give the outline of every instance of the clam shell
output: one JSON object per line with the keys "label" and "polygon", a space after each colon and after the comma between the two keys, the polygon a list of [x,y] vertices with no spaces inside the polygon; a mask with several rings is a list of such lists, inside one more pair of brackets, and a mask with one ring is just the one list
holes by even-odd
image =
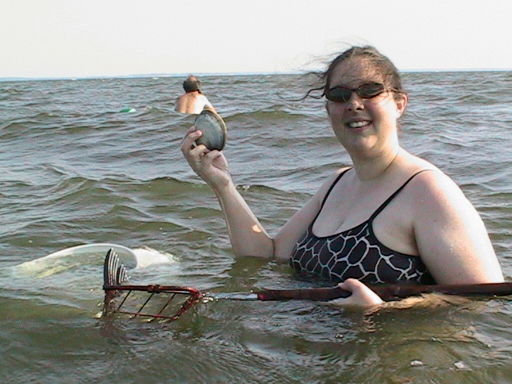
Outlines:
{"label": "clam shell", "polygon": [[210,150],[222,150],[225,146],[227,134],[227,129],[225,124],[221,117],[216,113],[205,108],[196,118],[194,124],[197,129],[202,131],[202,136],[196,140],[197,145],[203,144]]}

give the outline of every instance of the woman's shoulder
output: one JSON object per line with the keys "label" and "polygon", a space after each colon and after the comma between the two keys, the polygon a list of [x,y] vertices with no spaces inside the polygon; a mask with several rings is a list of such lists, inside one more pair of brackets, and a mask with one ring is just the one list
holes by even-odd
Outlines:
{"label": "woman's shoulder", "polygon": [[352,168],[350,167],[342,167],[327,176],[315,194],[314,197],[319,203],[324,200],[325,197],[331,189],[336,183],[339,179],[344,174]]}
{"label": "woman's shoulder", "polygon": [[425,189],[429,190],[431,188],[438,188],[445,189],[458,188],[455,182],[449,176],[436,166],[426,160],[413,155],[408,154],[403,161],[401,167],[401,171],[406,176],[411,178],[411,186],[419,187],[420,190],[425,191]]}
{"label": "woman's shoulder", "polygon": [[453,179],[440,169],[431,163],[418,157],[409,154],[401,161],[400,172],[403,175],[399,178],[407,181],[407,194],[414,206],[418,206],[417,202],[423,202],[427,205],[432,204],[446,204],[450,202],[465,200],[463,192]]}
{"label": "woman's shoulder", "polygon": [[345,166],[347,167],[342,167],[328,174],[323,181],[321,186],[320,189],[327,187],[327,188],[337,181],[342,175],[343,174],[347,173],[353,167]]}
{"label": "woman's shoulder", "polygon": [[461,192],[460,188],[452,178],[438,168],[430,164],[430,166],[426,166],[416,169],[412,174],[411,186],[413,187],[423,194],[431,196],[434,191],[450,193],[448,192]]}
{"label": "woman's shoulder", "polygon": [[441,215],[452,214],[456,212],[461,212],[472,208],[472,204],[464,194],[462,190],[452,178],[435,166],[430,166],[432,167],[419,169],[408,185],[408,194],[412,209],[415,213],[416,217],[421,217],[422,215],[435,216],[436,213]]}
{"label": "woman's shoulder", "polygon": [[329,188],[335,184],[340,178],[344,176],[344,174],[351,170],[353,168],[348,166],[346,167],[342,167],[338,169],[327,177],[322,186],[322,188]]}

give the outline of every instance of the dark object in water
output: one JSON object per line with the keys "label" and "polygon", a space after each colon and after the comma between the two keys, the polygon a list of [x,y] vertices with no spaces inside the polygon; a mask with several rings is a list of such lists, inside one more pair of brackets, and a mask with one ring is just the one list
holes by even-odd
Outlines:
{"label": "dark object in water", "polygon": [[204,109],[197,117],[194,123],[195,127],[203,133],[201,137],[196,140],[196,144],[199,145],[203,144],[210,150],[217,150],[221,151],[224,147],[226,142],[227,130],[225,123],[218,114],[208,109]]}
{"label": "dark object in water", "polygon": [[[105,258],[104,265],[103,273],[104,279],[104,286],[114,286],[123,284],[128,278],[127,272],[125,266],[119,262],[118,254],[111,248],[107,253]],[[103,312],[104,315],[112,310],[112,302],[115,297],[120,295],[120,292],[116,290],[105,291],[104,305]]]}
{"label": "dark object in water", "polygon": [[[200,291],[194,288],[187,287],[167,286],[154,285],[138,286],[125,285],[123,284],[128,278],[126,268],[119,261],[118,255],[111,248],[107,253],[104,262],[104,281],[103,288],[105,292],[103,312],[103,316],[108,316],[116,313],[129,315],[133,317],[149,317],[155,319],[177,320],[180,316],[200,300],[202,296]],[[150,303],[154,297],[154,295],[166,296],[164,306],[157,304],[157,311]],[[116,305],[114,301],[116,297],[124,294],[120,304]],[[134,304],[138,309],[125,309],[123,308]],[[146,295],[135,297],[136,293],[141,291]],[[136,303],[128,301],[129,296],[133,298]],[[149,312],[143,312],[144,308],[149,309]]]}

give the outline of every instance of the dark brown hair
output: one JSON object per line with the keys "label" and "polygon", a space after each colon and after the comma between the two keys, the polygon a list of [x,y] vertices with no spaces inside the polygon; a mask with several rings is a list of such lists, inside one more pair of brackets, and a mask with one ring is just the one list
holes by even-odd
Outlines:
{"label": "dark brown hair", "polygon": [[186,93],[190,92],[197,91],[201,94],[200,88],[201,84],[199,79],[198,79],[194,76],[190,75],[183,83],[183,87]]}

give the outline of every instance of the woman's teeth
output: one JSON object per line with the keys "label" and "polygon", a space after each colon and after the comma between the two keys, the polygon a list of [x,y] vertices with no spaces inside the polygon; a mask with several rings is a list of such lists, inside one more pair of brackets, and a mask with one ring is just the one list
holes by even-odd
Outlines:
{"label": "woman's teeth", "polygon": [[347,124],[349,128],[359,128],[367,125],[371,123],[368,121],[358,121],[356,122],[350,122]]}

